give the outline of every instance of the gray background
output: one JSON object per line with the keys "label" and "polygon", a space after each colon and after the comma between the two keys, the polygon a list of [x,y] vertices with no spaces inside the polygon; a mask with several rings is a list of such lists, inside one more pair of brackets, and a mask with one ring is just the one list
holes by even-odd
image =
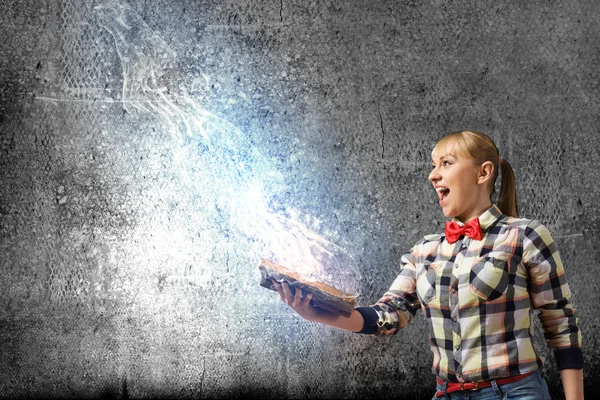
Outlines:
{"label": "gray background", "polygon": [[[431,146],[446,132],[463,129],[481,130],[492,136],[517,173],[520,215],[541,220],[551,229],[565,263],[584,337],[586,389],[599,383],[598,294],[599,185],[597,177],[600,160],[599,120],[600,2],[584,1],[429,1],[261,1],[135,0],[119,4],[84,0],[2,0],[0,8],[0,397],[224,397],[357,398],[381,394],[391,398],[431,398],[435,386],[423,316],[397,336],[380,338],[352,334],[306,322],[290,312],[274,293],[260,288],[257,266],[272,234],[252,207],[260,205],[335,244],[345,269],[333,269],[340,285],[359,294],[359,304],[373,303],[394,279],[401,254],[423,235],[441,230],[444,220],[427,178]],[[195,128],[185,132],[175,110],[212,112],[204,140]],[[557,399],[562,395],[554,362],[538,331],[538,351],[547,358],[544,373]],[[244,189],[264,183],[263,198],[253,200]]]}

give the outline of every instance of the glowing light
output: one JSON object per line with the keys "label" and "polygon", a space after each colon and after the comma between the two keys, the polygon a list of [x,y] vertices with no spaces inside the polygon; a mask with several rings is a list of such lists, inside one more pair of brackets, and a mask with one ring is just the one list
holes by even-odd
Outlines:
{"label": "glowing light", "polygon": [[[123,105],[129,113],[135,110],[157,116],[171,136],[180,144],[173,157],[183,172],[184,184],[199,194],[210,197],[220,213],[228,216],[230,227],[251,239],[255,246],[249,255],[257,265],[260,257],[268,258],[311,278],[329,283],[348,292],[354,292],[359,276],[356,264],[344,250],[315,232],[307,224],[319,229],[320,221],[305,215],[306,223],[301,222],[301,214],[291,207],[276,211],[269,209],[268,204],[280,205],[278,201],[269,202],[273,196],[285,192],[284,178],[258,151],[238,128],[203,108],[189,96],[186,89],[168,87],[167,73],[175,70],[176,62],[175,52],[143,22],[141,18],[130,9],[113,1],[106,1],[96,7],[100,24],[113,36],[123,70]],[[210,78],[202,74],[192,81],[192,86],[207,85]]]}

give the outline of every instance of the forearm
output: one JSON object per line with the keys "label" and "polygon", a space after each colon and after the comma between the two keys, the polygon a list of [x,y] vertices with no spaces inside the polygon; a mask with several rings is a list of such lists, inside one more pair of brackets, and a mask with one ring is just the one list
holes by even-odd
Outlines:
{"label": "forearm", "polygon": [[362,330],[364,324],[364,320],[362,315],[357,311],[353,310],[349,318],[337,315],[321,309],[314,320],[316,322],[322,323],[330,326],[354,332],[358,332]]}
{"label": "forearm", "polygon": [[583,369],[564,369],[560,371],[561,378],[566,400],[584,400],[583,383]]}
{"label": "forearm", "polygon": [[363,329],[364,321],[363,315],[354,309],[351,314],[348,318],[333,313],[321,308],[313,306],[310,302],[314,294],[309,293],[303,298],[301,290],[295,290],[293,294],[288,283],[284,282],[281,283],[273,280],[273,284],[280,296],[282,300],[298,313],[303,318],[310,321],[321,323],[337,328],[355,332],[359,332]]}

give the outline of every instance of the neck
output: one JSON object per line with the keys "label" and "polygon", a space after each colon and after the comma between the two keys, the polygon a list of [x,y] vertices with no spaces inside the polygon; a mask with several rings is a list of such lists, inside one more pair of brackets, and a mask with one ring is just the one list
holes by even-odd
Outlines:
{"label": "neck", "polygon": [[484,206],[480,206],[476,208],[472,211],[463,215],[455,217],[460,221],[460,222],[465,223],[471,220],[472,219],[477,218],[490,208],[492,207],[492,203],[490,201],[488,204]]}

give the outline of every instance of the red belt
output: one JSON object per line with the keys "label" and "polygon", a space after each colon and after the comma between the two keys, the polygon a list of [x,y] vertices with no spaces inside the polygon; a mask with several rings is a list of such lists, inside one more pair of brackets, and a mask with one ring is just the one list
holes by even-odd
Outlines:
{"label": "red belt", "polygon": [[[464,391],[469,390],[474,391],[492,386],[491,381],[484,381],[480,382],[448,382],[445,393],[451,393],[457,391]],[[534,373],[535,371],[529,373],[505,378],[495,379],[497,385],[501,385],[511,383],[522,379]],[[436,391],[435,397],[441,397],[444,395],[444,391]],[[436,377],[438,383],[443,386],[444,381]]]}

